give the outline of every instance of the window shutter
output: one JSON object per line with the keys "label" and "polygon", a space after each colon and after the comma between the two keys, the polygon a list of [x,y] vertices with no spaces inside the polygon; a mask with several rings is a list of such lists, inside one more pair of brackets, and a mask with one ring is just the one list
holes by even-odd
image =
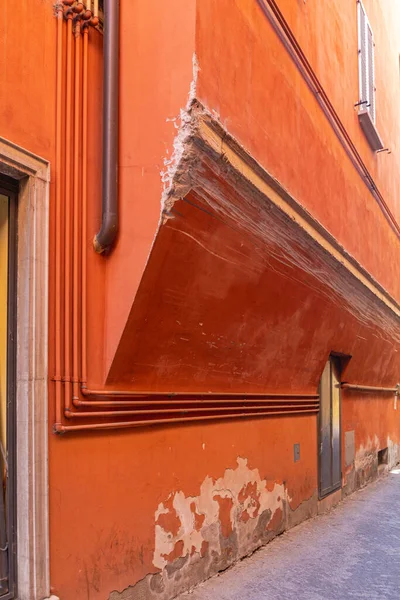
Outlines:
{"label": "window shutter", "polygon": [[374,123],[375,121],[375,87],[374,64],[374,47],[373,36],[371,28],[368,22],[367,27],[367,41],[368,63],[368,90],[369,112]]}
{"label": "window shutter", "polygon": [[360,0],[358,2],[358,29],[359,45],[358,49],[359,55],[359,89],[361,109],[367,109],[373,122],[375,122],[375,85],[374,62],[374,48],[373,33],[363,6]]}
{"label": "window shutter", "polygon": [[368,84],[367,49],[367,20],[365,12],[361,2],[358,3],[359,21],[359,73],[360,95],[360,102],[368,104]]}

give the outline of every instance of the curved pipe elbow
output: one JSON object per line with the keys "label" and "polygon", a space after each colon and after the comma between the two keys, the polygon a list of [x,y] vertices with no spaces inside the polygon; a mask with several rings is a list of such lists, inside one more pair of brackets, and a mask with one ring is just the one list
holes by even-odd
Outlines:
{"label": "curved pipe elbow", "polygon": [[106,212],[103,215],[102,224],[101,228],[94,238],[93,242],[94,250],[99,254],[103,253],[112,246],[116,238],[118,231],[118,213]]}

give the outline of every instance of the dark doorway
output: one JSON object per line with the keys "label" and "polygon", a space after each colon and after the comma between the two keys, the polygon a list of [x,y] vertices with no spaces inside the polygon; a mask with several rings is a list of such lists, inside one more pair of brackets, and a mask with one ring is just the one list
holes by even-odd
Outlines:
{"label": "dark doorway", "polygon": [[16,423],[15,389],[16,385],[15,368],[16,296],[17,206],[18,184],[14,180],[1,176],[0,181],[0,475],[1,479],[0,492],[0,600],[8,600],[16,597],[16,497],[15,489]]}
{"label": "dark doorway", "polygon": [[340,377],[340,363],[338,358],[331,356],[326,364],[321,378],[320,387],[319,442],[319,497],[322,498],[341,487],[341,400]]}

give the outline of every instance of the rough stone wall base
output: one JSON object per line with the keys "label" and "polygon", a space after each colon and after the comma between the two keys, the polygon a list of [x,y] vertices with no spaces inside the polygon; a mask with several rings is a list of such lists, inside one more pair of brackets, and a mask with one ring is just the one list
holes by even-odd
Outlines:
{"label": "rough stone wall base", "polygon": [[345,484],[342,491],[342,496],[344,497],[365,486],[377,479],[377,478],[386,474],[400,462],[400,449],[399,445],[394,443],[388,438],[387,443],[388,453],[387,460],[387,464],[378,464],[378,452],[380,448],[377,438],[370,441],[366,447],[361,447],[355,456],[354,459],[347,467],[345,475]]}

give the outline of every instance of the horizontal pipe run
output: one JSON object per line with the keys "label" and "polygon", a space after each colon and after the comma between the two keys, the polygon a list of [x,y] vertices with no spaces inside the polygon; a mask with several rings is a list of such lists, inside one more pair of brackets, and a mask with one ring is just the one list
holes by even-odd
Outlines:
{"label": "horizontal pipe run", "polygon": [[216,412],[221,412],[240,411],[244,409],[258,415],[258,411],[273,410],[278,410],[285,413],[288,412],[299,411],[305,409],[313,409],[318,410],[318,404],[312,401],[305,404],[294,403],[296,404],[289,404],[253,405],[245,406],[241,405],[234,407],[230,406],[194,407],[167,408],[161,409],[160,408],[152,409],[146,408],[133,410],[113,411],[74,412],[69,410],[65,411],[66,418],[85,418],[123,416],[157,414],[183,413]]}
{"label": "horizontal pipe run", "polygon": [[88,401],[74,400],[74,406],[78,408],[83,407],[95,407],[108,408],[156,405],[162,406],[166,404],[187,406],[192,405],[202,406],[206,405],[235,404],[247,405],[255,402],[262,405],[272,402],[279,403],[286,403],[319,402],[319,396],[310,396],[292,397],[288,396],[282,397],[273,396],[251,397],[241,396],[240,398],[229,396],[222,398],[217,398],[213,397],[209,398],[199,396],[193,397],[187,394],[186,398],[176,399],[167,395],[161,399],[157,396],[151,396],[140,399],[134,399],[123,401],[98,401],[92,400]]}
{"label": "horizontal pipe run", "polygon": [[318,408],[315,408],[296,412],[285,413],[279,412],[254,413],[250,414],[246,413],[236,413],[221,415],[216,414],[212,415],[173,418],[169,418],[138,421],[113,422],[66,426],[58,424],[55,425],[54,429],[55,433],[64,433],[78,431],[117,429],[148,426],[173,424],[180,423],[188,423],[200,421],[246,418],[265,416],[279,416],[299,414],[300,415],[313,415],[318,413]]}
{"label": "horizontal pipe run", "polygon": [[342,383],[341,385],[342,389],[344,389],[365,392],[371,392],[390,393],[399,394],[399,384],[395,387],[380,387],[361,385],[356,384]]}
{"label": "horizontal pipe run", "polygon": [[97,397],[107,397],[142,398],[185,398],[189,397],[196,398],[209,398],[211,399],[222,398],[269,399],[319,399],[319,394],[297,393],[267,393],[257,392],[253,393],[227,392],[161,392],[118,390],[93,390],[82,387],[81,391],[83,396],[88,397],[92,396]]}

